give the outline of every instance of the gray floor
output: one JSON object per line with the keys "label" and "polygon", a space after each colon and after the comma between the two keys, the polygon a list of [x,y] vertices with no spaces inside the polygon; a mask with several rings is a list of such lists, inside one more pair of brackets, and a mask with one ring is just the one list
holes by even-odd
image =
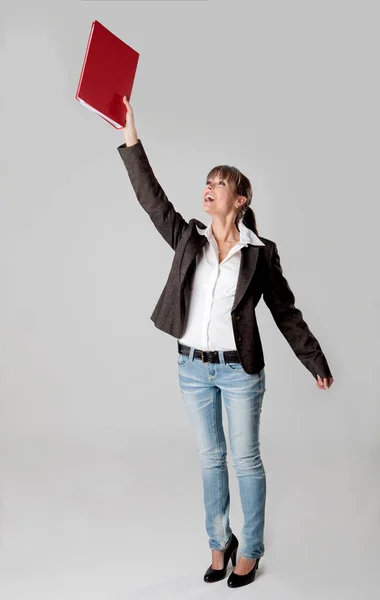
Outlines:
{"label": "gray floor", "polygon": [[[379,549],[380,529],[379,506],[378,450],[349,452],[341,448],[326,448],[321,452],[280,447],[267,443],[262,452],[267,477],[266,548],[255,582],[239,590],[228,589],[225,580],[212,584],[203,583],[203,573],[212,561],[204,521],[199,463],[191,438],[184,436],[146,441],[142,436],[126,440],[115,437],[112,444],[86,441],[77,439],[1,439],[2,496],[1,505],[1,597],[5,600],[86,600],[131,598],[138,600],[186,598],[230,598],[231,594],[264,599],[276,599],[371,600],[377,598],[380,588]],[[242,518],[236,478],[229,458],[231,501],[231,526],[239,539]]]}

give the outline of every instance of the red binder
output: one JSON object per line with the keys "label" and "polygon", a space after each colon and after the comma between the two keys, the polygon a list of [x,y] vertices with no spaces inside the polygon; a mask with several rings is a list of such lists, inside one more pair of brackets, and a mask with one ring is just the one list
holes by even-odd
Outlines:
{"label": "red binder", "polygon": [[126,117],[126,108],[123,102],[124,95],[130,100],[139,57],[139,53],[115,35],[98,21],[96,19],[92,24],[80,77],[75,98],[84,105],[98,114],[115,128],[120,129],[124,128]]}

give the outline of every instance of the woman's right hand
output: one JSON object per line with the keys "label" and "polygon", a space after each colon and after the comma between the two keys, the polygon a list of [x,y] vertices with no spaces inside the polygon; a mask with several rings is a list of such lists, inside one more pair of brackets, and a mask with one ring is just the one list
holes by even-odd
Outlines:
{"label": "woman's right hand", "polygon": [[123,130],[126,146],[130,146],[136,144],[138,141],[138,136],[134,121],[134,115],[132,107],[125,96],[123,96],[123,102],[125,105],[127,110],[126,117],[126,121]]}

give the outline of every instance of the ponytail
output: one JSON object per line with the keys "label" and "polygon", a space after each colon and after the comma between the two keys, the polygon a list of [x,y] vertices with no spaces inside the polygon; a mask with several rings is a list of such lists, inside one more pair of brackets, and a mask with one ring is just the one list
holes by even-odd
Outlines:
{"label": "ponytail", "polygon": [[247,208],[244,212],[242,221],[245,226],[250,229],[257,235],[258,235],[258,231],[257,229],[255,213],[254,212],[250,206],[247,206]]}

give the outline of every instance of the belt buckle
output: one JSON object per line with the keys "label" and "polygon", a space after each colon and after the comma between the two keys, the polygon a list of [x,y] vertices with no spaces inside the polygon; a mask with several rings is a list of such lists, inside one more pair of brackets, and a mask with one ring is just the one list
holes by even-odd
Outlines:
{"label": "belt buckle", "polygon": [[207,363],[208,362],[204,360],[204,352],[205,351],[201,350],[201,358],[203,363]]}

